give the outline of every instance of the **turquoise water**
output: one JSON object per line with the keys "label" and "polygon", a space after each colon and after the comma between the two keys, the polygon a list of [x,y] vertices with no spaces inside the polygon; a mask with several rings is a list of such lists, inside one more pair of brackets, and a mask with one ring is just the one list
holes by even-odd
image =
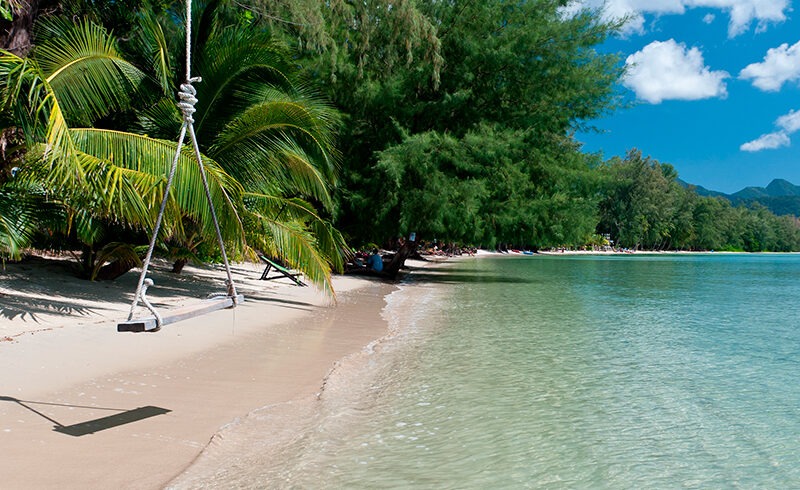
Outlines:
{"label": "turquoise water", "polygon": [[442,489],[530,488],[772,488],[800,488],[800,257],[789,255],[718,255],[523,257],[470,259],[416,273],[416,285],[389,298],[388,312],[398,331],[397,339],[384,343],[363,365],[360,383],[350,379],[328,396],[312,430],[284,451],[285,465],[269,474],[253,474],[249,481],[295,488],[419,488]]}

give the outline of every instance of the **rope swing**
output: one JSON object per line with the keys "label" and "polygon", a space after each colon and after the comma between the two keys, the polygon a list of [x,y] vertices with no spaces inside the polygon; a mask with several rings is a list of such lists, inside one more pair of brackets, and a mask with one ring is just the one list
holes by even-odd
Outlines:
{"label": "rope swing", "polygon": [[[126,322],[117,323],[117,332],[131,332],[158,331],[162,326],[225,308],[232,308],[244,301],[244,296],[237,293],[231,272],[214,206],[193,124],[193,116],[197,102],[196,91],[192,84],[201,82],[201,77],[191,77],[191,0],[186,0],[186,82],[180,85],[178,107],[183,115],[183,119],[176,152],[169,172],[164,193],[138,283],[136,293]],[[146,298],[146,289],[154,284],[152,279],[146,277],[166,207],[177,166],[187,131],[190,137],[213,221],[227,276],[226,284],[227,290],[226,294],[219,293],[198,305],[183,307],[173,311],[166,315],[161,315]],[[134,320],[134,313],[140,301],[152,314],[152,316]]]}

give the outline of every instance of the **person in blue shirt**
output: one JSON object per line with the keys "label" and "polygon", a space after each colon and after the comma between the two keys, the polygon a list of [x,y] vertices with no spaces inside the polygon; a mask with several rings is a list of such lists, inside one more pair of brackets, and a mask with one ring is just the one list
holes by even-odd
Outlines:
{"label": "person in blue shirt", "polygon": [[379,253],[377,249],[373,249],[372,254],[368,257],[367,262],[367,267],[377,272],[381,272],[383,269],[383,263],[382,258]]}

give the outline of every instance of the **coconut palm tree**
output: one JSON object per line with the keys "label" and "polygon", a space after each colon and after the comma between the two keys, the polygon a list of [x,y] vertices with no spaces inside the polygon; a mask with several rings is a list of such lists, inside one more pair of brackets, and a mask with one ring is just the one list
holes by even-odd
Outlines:
{"label": "coconut palm tree", "polygon": [[[91,124],[130,108],[147,81],[146,74],[122,58],[111,35],[100,26],[86,22],[75,24],[57,18],[41,23],[37,45],[28,58],[21,58],[10,53],[0,54],[0,89],[6,111],[10,112],[16,125],[22,128],[27,140],[27,155],[16,179],[31,185],[40,185],[52,199],[61,204],[67,212],[67,227],[75,231],[80,240],[91,245],[101,223],[107,221],[143,230],[153,225],[155,205],[163,196],[166,173],[177,144],[119,130],[99,128]],[[201,183],[198,170],[191,154],[181,155],[179,165],[181,170],[166,213],[165,228],[173,232],[180,229],[182,216],[191,216],[209,230],[213,225],[204,196],[197,190]],[[210,160],[206,168],[217,210],[221,214],[227,238],[241,249],[241,225],[236,208],[241,199],[241,186]]]}
{"label": "coconut palm tree", "polygon": [[[294,267],[304,269],[308,275],[319,277],[324,268],[315,271],[305,264],[328,262],[339,270],[347,249],[341,236],[323,216],[332,213],[331,191],[336,182],[336,161],[338,154],[333,145],[333,129],[339,125],[339,113],[297,77],[297,67],[289,63],[289,51],[267,32],[239,19],[237,9],[230,9],[225,2],[213,1],[196,9],[193,71],[202,75],[204,81],[196,86],[198,100],[195,126],[201,149],[244,187],[245,211],[242,215],[248,243],[270,255],[282,257]],[[165,48],[180,44],[168,40],[180,38],[182,26],[170,21],[178,16],[170,16],[160,23],[145,13],[133,43],[139,52],[158,53],[150,58],[165,95],[180,79],[170,65],[181,59],[182,52],[170,52]],[[180,128],[180,115],[168,97],[140,114],[140,131],[163,138],[175,138]]]}
{"label": "coconut palm tree", "polygon": [[[150,62],[139,66],[123,56],[113,35],[100,26],[87,21],[75,23],[54,19],[41,22],[36,47],[27,59],[3,52],[0,56],[0,89],[4,110],[26,134],[28,152],[19,179],[40,186],[67,211],[69,226],[90,241],[99,221],[149,231],[164,190],[167,171],[175,151],[174,129],[181,122],[168,96],[175,82],[171,72],[177,58],[167,50],[168,29],[144,12],[138,47],[152,48],[138,58]],[[330,291],[330,267],[340,267],[345,247],[340,235],[324,220],[310,200],[324,210],[330,208],[335,156],[330,138],[337,116],[326,104],[293,85],[291,77],[283,75],[285,53],[263,33],[232,34],[231,30],[211,25],[203,42],[211,48],[200,52],[197,71],[208,69],[206,81],[197,92],[201,101],[195,118],[212,196],[225,239],[234,256],[250,252],[248,241],[264,252],[285,258],[291,265],[304,271],[310,279]],[[212,224],[194,157],[188,151],[181,154],[163,225],[165,236],[176,240],[199,232],[211,237]],[[221,61],[239,56],[239,64],[250,66],[225,83],[233,71]],[[250,57],[225,49],[226,43],[237,40],[250,51]],[[265,73],[281,83],[266,85]]]}

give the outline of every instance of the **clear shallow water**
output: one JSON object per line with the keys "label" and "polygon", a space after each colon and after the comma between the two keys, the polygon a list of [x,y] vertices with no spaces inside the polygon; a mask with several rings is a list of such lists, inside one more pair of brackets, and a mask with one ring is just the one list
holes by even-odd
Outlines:
{"label": "clear shallow water", "polygon": [[280,453],[281,465],[251,459],[240,486],[303,488],[703,488],[800,488],[800,269],[800,257],[787,255],[717,255],[696,256],[532,257],[468,260],[416,275],[418,284],[389,298],[387,313],[399,336],[382,344],[356,368],[332,380],[310,430]]}

